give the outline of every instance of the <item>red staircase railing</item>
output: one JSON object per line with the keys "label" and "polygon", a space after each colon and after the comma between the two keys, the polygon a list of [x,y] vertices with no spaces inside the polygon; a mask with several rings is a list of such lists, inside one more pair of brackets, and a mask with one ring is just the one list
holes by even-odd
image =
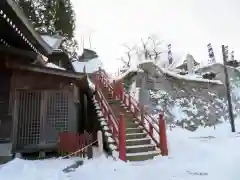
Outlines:
{"label": "red staircase railing", "polygon": [[[105,71],[101,69],[99,69],[98,75],[95,83],[96,87],[101,86],[105,86],[115,99],[118,99],[122,101],[124,105],[128,107],[129,110],[133,113],[135,117],[147,132],[152,139],[160,149],[162,155],[168,155],[167,137],[166,132],[166,127],[164,118],[163,113],[160,113],[159,118],[158,120],[154,119],[151,115],[148,114],[144,108],[140,106],[140,105],[130,94],[125,91],[124,92],[124,87],[122,82],[121,81],[110,83],[109,79]],[[107,104],[105,108],[106,109],[111,109],[105,99],[102,97],[105,101],[103,101]],[[114,133],[115,129],[112,132]],[[115,128],[117,128],[117,124],[116,126]],[[112,126],[111,122],[110,125]],[[101,93],[100,94],[103,96]],[[116,122],[116,117],[115,120]],[[124,128],[125,130],[125,125]],[[120,145],[119,148],[120,150]]]}
{"label": "red staircase railing", "polygon": [[[104,86],[106,87],[110,87],[106,85],[108,84],[105,78],[101,78],[103,77],[99,74],[97,74],[95,84],[97,90],[96,97],[99,103],[103,116],[106,120],[111,133],[113,138],[117,144],[117,146],[119,150],[119,157],[121,160],[126,161],[126,139],[124,115],[121,112],[119,115],[119,119],[116,117],[108,103],[103,94],[101,90]],[[111,92],[111,88],[110,88],[107,90]]]}

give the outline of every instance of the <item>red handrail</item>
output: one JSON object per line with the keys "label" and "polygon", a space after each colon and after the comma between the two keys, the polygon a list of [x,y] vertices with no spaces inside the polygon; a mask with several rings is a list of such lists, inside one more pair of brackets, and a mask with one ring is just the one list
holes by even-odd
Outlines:
{"label": "red handrail", "polygon": [[[135,116],[140,123],[150,136],[157,145],[158,147],[160,143],[155,136],[154,138],[153,131],[151,130],[155,130],[157,134],[160,134],[160,132],[158,128],[155,128],[157,127],[153,125],[153,121],[158,127],[158,123],[159,124],[156,119],[154,119],[151,115],[147,114],[146,109],[145,111],[143,107],[142,109],[140,105],[128,92],[124,91],[123,94],[123,98],[122,100],[125,105],[128,106],[128,107]],[[109,89],[110,89],[113,93],[114,89],[107,76],[105,71],[101,69],[100,72],[102,78],[104,78],[104,80]],[[148,128],[147,129],[145,122],[144,124],[144,120],[148,123],[150,127]],[[141,115],[139,118],[138,114],[140,111]]]}
{"label": "red handrail", "polygon": [[109,127],[110,127],[110,130],[113,136],[113,137],[117,144],[118,146],[118,125],[119,123],[111,108],[105,98],[101,91],[98,90],[97,93],[96,92],[100,105],[100,107],[102,111],[103,115],[106,119]]}
{"label": "red handrail", "polygon": [[[118,98],[122,101],[123,101],[124,105],[127,106],[129,110],[133,113],[135,117],[140,123],[147,132],[152,139],[161,150],[162,155],[168,155],[167,141],[166,132],[165,122],[163,118],[163,114],[161,113],[159,117],[159,121],[158,121],[148,114],[145,109],[141,107],[139,103],[128,93],[124,90],[123,83],[121,82],[118,84],[114,84],[114,88],[111,84],[105,71],[100,69],[99,73],[102,79],[103,83],[114,96],[115,94],[117,99]],[[159,136],[159,142],[153,133],[153,129]],[[147,128],[147,126],[145,122],[147,122],[149,126]],[[158,126],[158,128],[157,128],[154,124]],[[140,112],[140,117],[139,115]]]}
{"label": "red handrail", "polygon": [[[132,113],[134,113],[136,118],[140,122],[143,127],[147,132],[156,144],[159,146],[159,143],[156,137],[154,137],[153,130],[155,130],[158,135],[160,132],[158,128],[155,128],[157,127],[153,125],[153,122],[157,124],[158,124],[154,118],[148,114],[147,113],[144,109],[145,108],[141,108],[138,102],[128,93],[124,92],[125,94],[125,100],[128,97],[130,101],[130,105],[128,100],[128,102],[125,101],[124,104],[128,106]],[[145,121],[148,123],[149,127],[146,126]],[[140,116],[138,116],[138,112],[140,112]]]}
{"label": "red handrail", "polygon": [[124,116],[121,112],[119,115],[119,122],[118,120],[114,114],[110,106],[104,96],[101,90],[102,90],[103,86],[107,86],[108,90],[109,91],[113,93],[113,88],[110,88],[109,83],[108,83],[106,78],[104,79],[99,74],[96,75],[96,80],[95,84],[97,89],[97,96],[100,104],[101,110],[103,114],[107,121],[108,126],[116,143],[119,150],[119,158],[124,161],[126,161],[126,140],[125,123]]}

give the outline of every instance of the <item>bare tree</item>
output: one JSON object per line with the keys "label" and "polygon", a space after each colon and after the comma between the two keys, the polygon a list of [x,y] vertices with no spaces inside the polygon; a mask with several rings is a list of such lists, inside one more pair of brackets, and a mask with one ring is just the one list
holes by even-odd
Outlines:
{"label": "bare tree", "polygon": [[149,42],[150,38],[148,36],[148,38],[145,42],[141,37],[142,49],[143,47],[144,57],[145,59],[149,59],[150,58],[150,54],[149,50],[147,46]]}
{"label": "bare tree", "polygon": [[150,56],[150,59],[155,60],[156,63],[157,58],[158,60],[159,55],[163,53],[163,51],[159,49],[160,47],[163,43],[163,41],[157,40],[159,39],[155,36],[153,35],[149,37],[149,40],[151,40],[152,44]]}
{"label": "bare tree", "polygon": [[132,52],[137,48],[135,46],[131,47],[127,46],[129,45],[124,45],[124,46],[127,50],[126,49],[125,53],[127,56],[127,61],[122,61],[126,64],[124,65],[129,68],[131,64],[131,62]]}
{"label": "bare tree", "polygon": [[126,57],[125,59],[123,56],[119,58],[116,60],[120,60],[123,64],[121,68],[120,66],[120,72],[123,73],[127,71],[130,67],[131,60],[131,56],[129,59],[129,55],[126,61]]}
{"label": "bare tree", "polygon": [[128,66],[129,62],[125,60],[123,56],[119,58],[116,60],[120,60],[124,65]]}

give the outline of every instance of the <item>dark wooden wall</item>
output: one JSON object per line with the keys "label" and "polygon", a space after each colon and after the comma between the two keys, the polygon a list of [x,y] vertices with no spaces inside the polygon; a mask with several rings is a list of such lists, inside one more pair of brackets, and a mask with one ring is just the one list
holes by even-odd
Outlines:
{"label": "dark wooden wall", "polygon": [[62,89],[67,88],[73,90],[73,88],[71,85],[71,80],[67,78],[51,75],[40,73],[25,71],[15,71],[14,74],[13,84],[13,88],[18,89],[23,89],[27,90],[28,89],[36,90],[53,89],[51,90]]}
{"label": "dark wooden wall", "polygon": [[9,108],[8,110],[9,105],[9,101],[10,89],[12,73],[3,66],[1,66],[0,71],[0,141],[4,141],[11,138],[11,134],[12,122],[11,113],[9,113]]}

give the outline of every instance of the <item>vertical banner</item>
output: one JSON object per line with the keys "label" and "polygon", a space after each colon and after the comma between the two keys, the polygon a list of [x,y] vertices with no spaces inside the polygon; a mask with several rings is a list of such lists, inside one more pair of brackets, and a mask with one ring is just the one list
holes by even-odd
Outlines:
{"label": "vertical banner", "polygon": [[209,65],[211,63],[215,63],[216,62],[213,50],[211,43],[210,43],[207,45],[209,57]]}
{"label": "vertical banner", "polygon": [[169,65],[172,64],[173,60],[171,49],[171,44],[168,44],[168,57]]}
{"label": "vertical banner", "polygon": [[225,52],[225,56],[227,62],[229,59],[229,50],[228,46],[225,46],[225,50],[224,48]]}
{"label": "vertical banner", "polygon": [[234,51],[231,51],[231,61],[234,61],[235,59],[234,55]]}

